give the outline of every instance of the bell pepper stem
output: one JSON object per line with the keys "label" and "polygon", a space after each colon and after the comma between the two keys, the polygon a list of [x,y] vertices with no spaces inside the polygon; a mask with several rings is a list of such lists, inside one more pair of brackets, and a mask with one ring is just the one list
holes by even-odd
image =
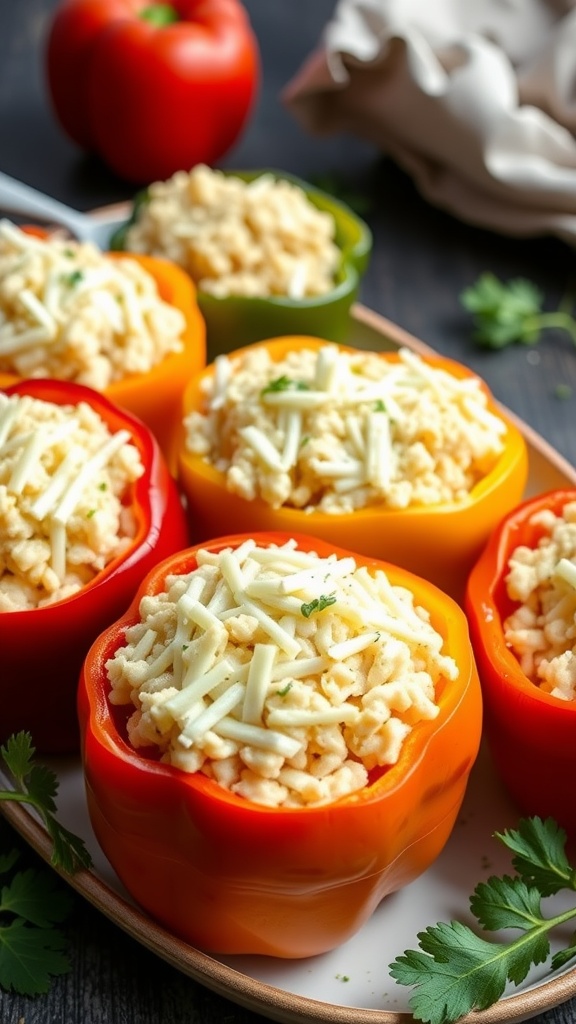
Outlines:
{"label": "bell pepper stem", "polygon": [[180,20],[177,10],[170,4],[160,3],[153,3],[143,8],[139,13],[140,18],[151,23],[157,27],[162,27],[173,23]]}

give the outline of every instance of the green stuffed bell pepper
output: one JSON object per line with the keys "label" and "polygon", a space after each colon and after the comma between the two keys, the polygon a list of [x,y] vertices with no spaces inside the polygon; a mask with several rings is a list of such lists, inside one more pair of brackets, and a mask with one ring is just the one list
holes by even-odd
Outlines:
{"label": "green stuffed bell pepper", "polygon": [[373,239],[368,225],[342,202],[294,176],[272,170],[226,172],[198,166],[189,173],[182,172],[163,182],[156,182],[136,197],[130,219],[112,238],[112,248],[165,256],[181,266],[193,277],[198,291],[198,302],[207,326],[208,358],[252,342],[286,334],[307,334],[334,341],[344,341],[348,336],[351,306],[357,297],[360,279],[368,264]]}

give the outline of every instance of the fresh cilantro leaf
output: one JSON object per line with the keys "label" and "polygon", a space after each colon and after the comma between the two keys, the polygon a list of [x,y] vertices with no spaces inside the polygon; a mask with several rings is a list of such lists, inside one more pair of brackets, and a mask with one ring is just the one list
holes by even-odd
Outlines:
{"label": "fresh cilantro leaf", "polygon": [[72,899],[70,893],[61,886],[55,873],[47,869],[41,871],[31,868],[16,873],[8,884],[0,891],[0,914],[12,914],[40,928],[47,928],[64,920],[72,908]]}
{"label": "fresh cilantro leaf", "polygon": [[[514,876],[492,877],[477,886],[470,900],[470,908],[480,925],[489,930],[516,929],[521,935],[509,941],[489,941],[461,922],[439,923],[418,934],[419,950],[407,950],[390,965],[390,973],[400,984],[413,986],[414,990],[409,1002],[415,1019],[432,1024],[452,1024],[473,1009],[485,1009],[500,999],[508,982],[517,985],[525,979],[532,965],[544,964],[550,956],[549,933],[576,917],[576,907],[552,917],[544,917],[541,907],[542,899],[563,889],[576,890],[576,873],[565,855],[566,833],[554,820],[535,817],[521,820],[517,828],[494,835],[515,854],[513,864],[519,875]],[[576,940],[572,936],[571,945],[551,956],[551,969],[558,969],[576,958]]]}
{"label": "fresh cilantro leaf", "polygon": [[49,989],[52,977],[66,973],[70,970],[69,960],[63,952],[66,942],[64,935],[58,929],[29,927],[22,918],[15,918],[10,924],[0,927],[0,986],[7,991],[12,990],[22,995],[31,996],[46,993]]}
{"label": "fresh cilantro leaf", "polygon": [[[66,943],[63,933],[55,926],[65,919],[72,907],[72,897],[69,890],[60,885],[57,875],[48,869],[27,868],[14,871],[19,855],[17,849],[0,854],[0,874],[3,883],[0,892],[0,987],[29,997],[48,991],[52,977],[65,973],[71,967],[64,951]],[[55,818],[58,779],[52,770],[34,760],[35,751],[30,733],[20,732],[10,737],[0,749],[0,755],[12,777],[14,789],[0,790],[0,800],[28,803],[39,813],[53,842],[52,864],[71,874],[80,867],[90,867],[91,858],[82,840],[63,827]]]}
{"label": "fresh cilantro leaf", "polygon": [[487,882],[478,884],[470,901],[471,910],[483,927],[489,930],[495,930],[503,928],[528,928],[539,923],[542,919],[541,910],[541,898],[538,890],[529,887],[521,880],[505,876],[501,878],[491,877]]}
{"label": "fresh cilantro leaf", "polygon": [[5,745],[0,749],[0,753],[13,776],[17,782],[21,782],[30,769],[34,754],[34,749],[30,733],[26,732],[20,732],[9,737]]}
{"label": "fresh cilantro leaf", "polygon": [[301,606],[301,613],[305,618],[309,618],[311,614],[322,611],[326,608],[336,603],[336,594],[330,595],[322,595],[308,603],[303,603]]}
{"label": "fresh cilantro leaf", "polygon": [[453,920],[450,924],[441,923],[418,934],[422,952],[408,950],[391,965],[391,973],[400,983],[417,987],[410,1004],[415,1018],[434,1024],[443,1024],[456,1020],[471,1009],[484,1009],[498,1000],[504,992],[507,977],[505,945],[488,942],[478,937],[469,928]]}
{"label": "fresh cilantro leaf", "polygon": [[561,969],[574,958],[576,958],[576,939],[575,942],[570,946],[554,954],[552,958],[551,965],[553,970]]}
{"label": "fresh cilantro leaf", "polygon": [[71,833],[58,822],[55,816],[56,808],[55,798],[57,793],[58,783],[55,773],[45,765],[34,762],[35,749],[29,732],[20,732],[10,737],[0,749],[0,756],[14,779],[15,789],[0,790],[0,801],[12,801],[30,804],[40,814],[53,841],[52,864],[70,873],[80,868],[88,868],[91,864],[91,857],[82,840]]}
{"label": "fresh cilantro leaf", "polygon": [[21,781],[31,799],[37,804],[41,805],[45,811],[51,814],[55,813],[56,809],[55,799],[58,786],[56,777],[53,771],[42,764],[31,764],[29,770],[26,775]]}
{"label": "fresh cilantro leaf", "polygon": [[512,862],[515,869],[524,881],[537,887],[542,896],[549,896],[565,888],[576,889],[576,873],[569,863],[565,850],[566,832],[552,819],[529,818],[521,820],[517,830],[507,830],[495,836],[516,855]]}
{"label": "fresh cilantro leaf", "polygon": [[19,853],[15,848],[5,853],[0,853],[0,875],[8,873],[17,861],[19,857]]}
{"label": "fresh cilantro leaf", "polygon": [[91,857],[82,839],[71,832],[62,825],[52,816],[48,816],[45,820],[47,830],[53,842],[52,864],[59,867],[68,874],[72,874],[82,868],[89,868],[92,862]]}
{"label": "fresh cilantro leaf", "polygon": [[501,281],[493,273],[485,272],[476,282],[461,293],[460,302],[474,317],[474,336],[479,345],[490,348],[499,349],[516,342],[531,345],[538,343],[543,329],[555,327],[567,331],[576,345],[576,320],[568,309],[561,308],[550,312],[543,311],[544,296],[540,289],[533,283],[523,278],[516,278],[506,283]]}
{"label": "fresh cilantro leaf", "polygon": [[272,381],[261,390],[261,395],[289,390],[298,390],[300,391],[309,390],[309,385],[302,381],[297,381],[285,375],[283,375]]}

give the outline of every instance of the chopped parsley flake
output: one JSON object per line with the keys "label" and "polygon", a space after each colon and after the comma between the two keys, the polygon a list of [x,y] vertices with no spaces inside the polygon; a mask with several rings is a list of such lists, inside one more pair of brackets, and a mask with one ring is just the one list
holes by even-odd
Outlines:
{"label": "chopped parsley flake", "polygon": [[309,618],[313,613],[322,611],[326,608],[336,603],[336,597],[335,593],[330,595],[322,595],[308,603],[303,603],[301,606],[301,613],[305,618]]}
{"label": "chopped parsley flake", "polygon": [[309,390],[309,386],[304,381],[297,381],[284,375],[272,381],[262,389],[261,394],[280,392],[288,390],[298,390],[300,391]]}
{"label": "chopped parsley flake", "polygon": [[65,282],[68,286],[73,287],[79,283],[84,277],[84,273],[80,270],[75,270],[69,274],[64,277]]}

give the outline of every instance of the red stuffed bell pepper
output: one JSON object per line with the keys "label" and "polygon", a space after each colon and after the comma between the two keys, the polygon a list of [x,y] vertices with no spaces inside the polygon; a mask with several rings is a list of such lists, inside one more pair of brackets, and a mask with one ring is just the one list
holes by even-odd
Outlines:
{"label": "red stuffed bell pepper", "polygon": [[[524,814],[554,817],[576,840],[576,802],[574,798],[574,776],[576,769],[576,698],[565,691],[562,697],[546,691],[553,689],[553,674],[574,693],[573,629],[576,600],[575,585],[557,577],[555,565],[561,554],[568,561],[576,562],[576,490],[560,490],[528,499],[501,521],[469,576],[465,605],[484,695],[486,732],[495,765],[510,794]],[[520,557],[520,573],[530,590],[521,598],[512,596],[507,581],[511,569],[510,558],[521,547],[528,549]],[[538,548],[545,552],[546,566],[542,574],[534,564]],[[553,542],[555,519],[561,539],[557,550]],[[524,605],[520,618],[508,618]],[[554,650],[546,651],[551,636]]]}
{"label": "red stuffed bell pepper", "polygon": [[240,0],[175,0],[170,4],[133,0],[65,0],[57,6],[48,37],[47,50],[47,76],[55,112],[67,134],[83,148],[96,152],[118,176],[139,184],[167,178],[180,169],[187,170],[198,162],[213,163],[233,145],[243,128],[255,98],[259,75],[259,49]]}
{"label": "red stuffed bell pepper", "polygon": [[[264,954],[290,958],[308,957],[336,947],[361,927],[384,897],[422,874],[440,853],[454,825],[480,741],[481,721],[480,689],[464,615],[453,601],[431,584],[396,567],[355,555],[310,537],[269,533],[221,538],[207,543],[208,557],[195,547],[167,559],[146,578],[127,613],[98,638],[86,657],[79,688],[79,710],[88,805],[96,837],[124,885],[142,907],[176,935],[209,952]],[[180,672],[187,672],[185,649],[206,643],[218,605],[223,610],[230,595],[219,583],[216,598],[200,609],[193,597],[200,569],[213,558],[224,567],[239,601],[237,559],[244,574],[252,545],[265,567],[266,579],[252,578],[251,593],[267,593],[273,573],[272,547],[294,544],[298,558],[313,552],[332,566],[347,567],[354,580],[367,579],[369,591],[379,570],[389,578],[393,604],[404,586],[414,595],[414,603],[427,609],[442,650],[458,667],[450,677],[443,661],[436,680],[437,712],[406,729],[400,753],[367,768],[359,755],[343,772],[367,774],[353,791],[340,788],[326,801],[323,785],[335,781],[317,770],[313,780],[293,763],[262,779],[262,751],[241,748],[245,767],[236,788],[222,786],[238,757],[221,745],[224,737],[241,736],[254,720],[252,700],[264,676],[274,680],[265,691],[277,719],[267,707],[260,721],[266,721],[266,739],[309,695],[314,683],[295,669],[288,635],[261,619],[288,652],[271,651],[278,661],[248,673],[243,710],[215,722],[202,741],[220,752],[210,777],[185,759],[198,753],[175,739],[169,714],[183,714],[186,736],[202,728],[194,687],[206,695],[208,677],[214,684],[225,659],[198,670],[199,646],[188,663],[201,678],[190,678],[162,695],[155,683],[136,713],[123,679],[110,665],[120,667],[128,643],[137,661],[149,649],[148,679],[159,669],[168,677],[169,661],[150,635],[144,607],[154,616],[153,595],[185,591],[175,636],[169,658],[180,659]],[[295,629],[330,631],[343,611],[341,592],[305,604],[292,579],[286,584],[297,606]],[[327,768],[322,753],[333,756],[333,728],[312,727],[312,763]],[[344,688],[359,659],[341,645],[327,656]],[[148,730],[153,717],[175,744],[171,751],[151,746]],[[228,616],[222,614],[246,651],[250,616]],[[226,675],[207,711],[213,717],[217,704],[243,685]],[[207,626],[189,645],[181,631],[187,619]],[[364,742],[375,752],[383,734],[374,737],[367,727],[348,743]],[[274,737],[274,743],[301,743],[303,718],[298,729]],[[246,657],[257,660],[257,648],[271,647],[265,636]],[[325,712],[327,716],[357,714],[348,707]],[[306,787],[318,787],[325,801],[315,802]],[[144,662],[129,666],[141,680]],[[381,643],[374,633],[360,643]],[[398,723],[382,728],[394,735]],[[193,700],[195,712],[180,705]],[[283,751],[296,762],[302,755]],[[306,672],[313,666],[306,654]],[[376,685],[369,700],[373,709]],[[192,574],[184,586],[180,577]]]}
{"label": "red stuffed bell pepper", "polygon": [[[0,579],[0,644],[3,692],[0,742],[16,731],[28,729],[38,750],[51,753],[78,750],[78,731],[76,711],[76,689],[81,664],[91,643],[101,630],[126,609],[143,576],[159,560],[187,544],[187,532],[179,495],[157,444],[146,426],[93,390],[74,384],[41,379],[21,382],[0,393],[4,401],[0,417],[2,429],[7,427],[10,398],[25,395],[42,403],[45,410],[76,407],[76,420],[83,403],[89,405],[111,436],[125,430],[131,446],[137,448],[139,476],[130,483],[121,497],[120,519],[128,515],[131,531],[122,538],[118,554],[95,574],[74,562],[75,571],[88,577],[86,584],[68,594],[64,588],[60,599],[46,601],[47,592],[43,588],[52,571],[49,564],[37,584],[40,603],[26,602],[34,588],[27,552],[26,543],[30,538],[42,548],[52,536],[47,528],[38,541],[33,537],[34,516],[27,509],[16,517],[18,484],[17,472],[25,463],[3,464],[8,475],[0,510],[1,529],[14,532],[12,546],[5,558]],[[81,475],[83,453],[76,457],[71,448],[70,457],[80,461],[68,474],[64,499]],[[0,457],[26,450],[8,435],[0,449]],[[63,587],[69,586],[71,540],[65,540]],[[94,487],[105,504],[107,484],[95,469]],[[47,439],[51,425],[45,425],[36,431],[40,445]],[[89,509],[85,518],[93,518],[94,528],[101,509]]]}

